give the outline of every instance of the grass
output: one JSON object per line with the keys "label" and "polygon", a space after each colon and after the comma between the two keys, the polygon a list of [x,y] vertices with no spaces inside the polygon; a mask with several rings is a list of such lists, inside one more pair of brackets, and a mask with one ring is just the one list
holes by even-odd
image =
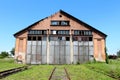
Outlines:
{"label": "grass", "polygon": [[53,68],[53,66],[51,65],[40,65],[36,66],[33,66],[29,69],[18,73],[7,77],[2,80],[48,80],[49,77],[51,73],[51,71]]}
{"label": "grass", "polygon": [[67,68],[68,72],[70,76],[71,80],[114,80],[114,79],[107,76],[103,74],[95,72],[95,71],[89,69],[84,65],[72,65],[68,67]]}
{"label": "grass", "polygon": [[118,79],[120,79],[120,61],[118,60],[110,60],[109,64],[101,63],[96,63],[92,64],[94,63],[90,64],[86,64],[87,68],[89,68],[90,69],[101,73],[112,77]]}
{"label": "grass", "polygon": [[22,64],[17,64],[15,63],[13,58],[3,58],[5,59],[0,59],[0,71],[2,71],[14,68],[19,67],[24,65]]}
{"label": "grass", "polygon": [[[48,80],[49,77],[54,67],[56,67],[61,70],[64,69],[65,66],[67,70],[69,75],[70,75],[71,80],[116,80],[113,78],[106,75],[111,75],[115,77],[118,80],[119,80],[120,74],[120,69],[119,64],[120,66],[120,60],[110,60],[109,64],[103,63],[91,63],[76,65],[32,65],[30,68],[30,69],[20,72],[17,73],[9,76],[1,80]],[[15,67],[22,66],[21,64],[16,64],[12,61],[14,60],[0,60],[0,62],[3,62],[0,65],[0,69],[1,71],[4,70]],[[59,72],[58,75],[60,74]]]}

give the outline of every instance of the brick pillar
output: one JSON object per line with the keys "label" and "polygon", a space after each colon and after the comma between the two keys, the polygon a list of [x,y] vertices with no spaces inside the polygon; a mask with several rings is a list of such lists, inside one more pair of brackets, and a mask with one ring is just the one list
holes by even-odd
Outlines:
{"label": "brick pillar", "polygon": [[19,38],[16,38],[15,49],[15,60],[17,56],[18,55],[19,45]]}
{"label": "brick pillar", "polygon": [[27,44],[27,39],[25,38],[23,38],[23,56],[22,54],[23,58],[22,61],[23,59],[23,63],[25,63],[25,57],[26,59],[25,55],[26,56]]}
{"label": "brick pillar", "polygon": [[97,43],[97,39],[94,38],[93,40],[94,46],[94,57],[97,61],[98,57],[98,50]]}
{"label": "brick pillar", "polygon": [[105,50],[105,41],[106,40],[102,39],[102,58],[104,62],[106,57]]}

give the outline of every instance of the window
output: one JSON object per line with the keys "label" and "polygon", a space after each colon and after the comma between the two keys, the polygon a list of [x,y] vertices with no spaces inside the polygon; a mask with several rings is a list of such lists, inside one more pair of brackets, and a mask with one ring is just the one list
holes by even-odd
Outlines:
{"label": "window", "polygon": [[51,21],[51,26],[69,26],[69,21]]}
{"label": "window", "polygon": [[82,36],[81,41],[88,41],[88,37],[83,37]]}
{"label": "window", "polygon": [[32,37],[30,36],[28,36],[28,41],[31,41],[32,39]]}
{"label": "window", "polygon": [[53,34],[56,34],[56,31],[53,31]]}
{"label": "window", "polygon": [[41,41],[42,40],[40,36],[38,36],[38,40]]}
{"label": "window", "polygon": [[51,21],[51,25],[59,25],[59,21]]}
{"label": "window", "polygon": [[33,35],[33,41],[36,41],[37,40],[35,35],[34,37]]}
{"label": "window", "polygon": [[69,30],[51,30],[51,34],[62,35],[69,35]]}
{"label": "window", "polygon": [[69,25],[69,22],[67,21],[61,21],[61,25]]}
{"label": "window", "polygon": [[66,41],[70,41],[70,37],[66,37]]}
{"label": "window", "polygon": [[79,31],[75,30],[77,31],[74,31],[74,35],[79,35]]}
{"label": "window", "polygon": [[73,41],[93,41],[93,37],[83,37],[77,36],[73,36]]}
{"label": "window", "polygon": [[70,37],[66,36],[68,37],[64,36],[50,36],[49,39],[51,41],[62,41],[60,40],[66,41],[70,41]]}
{"label": "window", "polygon": [[62,36],[57,38],[59,39],[57,40],[66,40],[66,37]]}
{"label": "window", "polygon": [[47,38],[46,37],[42,37],[42,41],[46,41]]}
{"label": "window", "polygon": [[89,41],[92,41],[93,40],[92,37],[89,37]]}
{"label": "window", "polygon": [[55,39],[55,37],[51,36],[49,38],[50,41],[54,41]]}
{"label": "window", "polygon": [[62,40],[62,37],[58,37],[58,40]]}
{"label": "window", "polygon": [[33,35],[43,35],[47,34],[47,31],[45,30],[32,30],[28,31],[28,34]]}
{"label": "window", "polygon": [[75,30],[74,33],[74,35],[87,36],[92,36],[92,31],[88,30]]}
{"label": "window", "polygon": [[73,37],[73,41],[78,41],[78,37]]}

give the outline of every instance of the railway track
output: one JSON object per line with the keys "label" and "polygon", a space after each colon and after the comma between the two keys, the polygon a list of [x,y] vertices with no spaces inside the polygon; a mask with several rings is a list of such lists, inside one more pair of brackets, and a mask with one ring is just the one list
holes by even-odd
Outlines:
{"label": "railway track", "polygon": [[0,79],[5,78],[5,77],[14,73],[15,73],[28,69],[28,66],[22,66],[24,67],[20,67],[7,70],[3,71],[0,72]]}
{"label": "railway track", "polygon": [[48,80],[71,80],[68,73],[66,68],[65,67],[63,68],[59,68],[55,67],[52,71],[52,72]]}

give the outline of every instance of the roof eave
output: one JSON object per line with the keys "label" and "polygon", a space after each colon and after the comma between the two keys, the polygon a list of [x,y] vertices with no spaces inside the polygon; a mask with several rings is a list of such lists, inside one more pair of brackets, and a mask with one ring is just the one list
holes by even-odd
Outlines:
{"label": "roof eave", "polygon": [[15,38],[19,33],[20,33],[25,31],[32,27],[33,26],[37,24],[41,21],[42,21],[47,18],[49,17],[46,17],[38,21],[27,27],[19,31],[14,34],[13,34]]}
{"label": "roof eave", "polygon": [[70,18],[72,18],[79,23],[81,23],[85,25],[85,27],[90,28],[93,30],[94,30],[100,33],[106,37],[108,36],[104,33],[91,26],[84,22],[71,15],[67,13],[62,10],[60,10],[60,14],[61,13],[65,15]]}

